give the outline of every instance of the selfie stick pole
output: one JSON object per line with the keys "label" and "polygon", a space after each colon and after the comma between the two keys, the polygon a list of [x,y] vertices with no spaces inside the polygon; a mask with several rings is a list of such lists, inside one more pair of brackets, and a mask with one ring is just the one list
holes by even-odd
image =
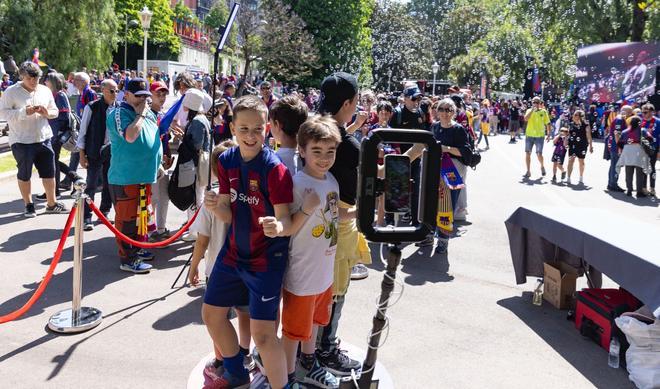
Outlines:
{"label": "selfie stick pole", "polygon": [[[235,2],[232,7],[231,11],[226,24],[218,28],[218,33],[220,36],[214,55],[212,89],[212,106],[209,112],[211,117],[211,124],[219,111],[216,106],[218,79],[219,57],[224,47],[229,35],[239,9],[241,3]],[[208,192],[211,188],[211,173],[214,160],[209,162],[208,179],[206,189]],[[215,145],[213,136],[210,136],[210,151],[212,152]]]}

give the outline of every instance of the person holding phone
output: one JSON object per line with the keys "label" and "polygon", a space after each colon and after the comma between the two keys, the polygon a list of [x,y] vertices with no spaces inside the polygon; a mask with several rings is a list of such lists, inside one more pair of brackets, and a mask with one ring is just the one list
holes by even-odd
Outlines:
{"label": "person holding phone", "polygon": [[55,187],[55,160],[51,140],[53,133],[47,119],[57,119],[59,112],[50,89],[44,85],[38,84],[43,72],[35,63],[27,61],[22,63],[18,71],[22,81],[9,87],[0,98],[0,118],[6,120],[11,129],[8,142],[10,146],[18,168],[17,179],[20,192],[25,205],[24,217],[35,217],[36,213],[31,194],[31,182],[32,168],[36,167],[39,175],[42,180],[47,200],[46,213],[68,213],[69,211],[63,203],[56,202]]}

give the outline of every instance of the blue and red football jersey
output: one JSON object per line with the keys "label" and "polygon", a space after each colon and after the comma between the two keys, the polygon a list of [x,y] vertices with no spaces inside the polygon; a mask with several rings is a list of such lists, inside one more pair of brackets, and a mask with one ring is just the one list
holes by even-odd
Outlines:
{"label": "blue and red football jersey", "polygon": [[231,267],[237,267],[256,272],[265,272],[271,270],[281,270],[286,267],[288,256],[289,237],[268,238],[264,235],[262,226],[258,222],[259,217],[274,216],[274,205],[293,203],[293,187],[291,174],[273,151],[266,147],[254,158],[247,162],[243,161],[237,146],[221,154],[218,159],[219,194],[229,194],[231,199],[232,221],[225,243],[218,256],[218,260]]}

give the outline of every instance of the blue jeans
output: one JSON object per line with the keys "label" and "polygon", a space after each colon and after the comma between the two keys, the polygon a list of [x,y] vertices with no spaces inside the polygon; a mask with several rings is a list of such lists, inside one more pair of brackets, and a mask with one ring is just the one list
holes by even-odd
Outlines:
{"label": "blue jeans", "polygon": [[332,306],[330,322],[324,327],[319,328],[316,344],[318,350],[327,352],[335,350],[339,345],[339,339],[337,335],[338,326],[345,300],[345,295],[333,296],[334,300]]}
{"label": "blue jeans", "polygon": [[[110,211],[112,204],[108,184],[107,177],[110,163],[109,156],[107,160],[101,159],[89,159],[88,163],[85,194],[93,201],[95,200],[95,195],[99,178],[102,178],[103,186],[101,197],[101,203],[99,207],[100,211],[105,213]],[[91,221],[91,210],[85,202],[84,219],[86,222]]]}
{"label": "blue jeans", "polygon": [[616,165],[618,161],[619,157],[619,155],[617,151],[615,151],[610,153],[610,166],[608,174],[608,187],[612,188],[618,186],[618,174],[616,170]]}

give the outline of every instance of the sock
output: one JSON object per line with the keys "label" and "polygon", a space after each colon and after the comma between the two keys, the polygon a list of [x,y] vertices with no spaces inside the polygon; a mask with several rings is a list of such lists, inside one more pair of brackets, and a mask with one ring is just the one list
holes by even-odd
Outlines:
{"label": "sock", "polygon": [[242,348],[244,347],[239,346],[240,351],[243,355],[244,356],[248,356],[250,354],[248,349],[246,348]]}
{"label": "sock", "polygon": [[239,378],[243,378],[248,376],[248,372],[243,365],[243,356],[240,350],[237,354],[231,357],[224,357],[224,363],[225,371],[235,377]]}
{"label": "sock", "polygon": [[310,370],[314,364],[315,356],[314,354],[309,354],[303,353],[301,352],[299,361],[300,359],[301,366],[307,370]]}
{"label": "sock", "polygon": [[224,360],[215,358],[214,362],[213,363],[214,368],[216,368],[216,369],[223,365],[223,361]]}

